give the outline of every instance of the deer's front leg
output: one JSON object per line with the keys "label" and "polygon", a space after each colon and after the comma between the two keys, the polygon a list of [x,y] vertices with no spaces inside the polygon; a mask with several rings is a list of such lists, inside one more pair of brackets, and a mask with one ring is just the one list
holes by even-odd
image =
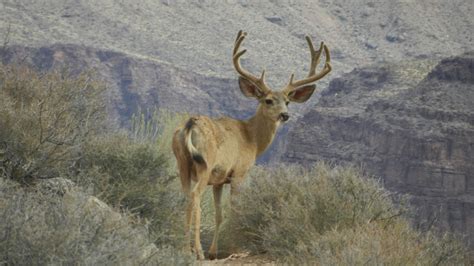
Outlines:
{"label": "deer's front leg", "polygon": [[215,210],[215,230],[213,239],[209,252],[209,259],[213,260],[217,258],[217,244],[218,240],[219,228],[222,222],[222,212],[221,201],[222,195],[223,185],[215,185],[217,186],[213,186],[213,191]]}
{"label": "deer's front leg", "polygon": [[243,171],[238,173],[233,177],[231,182],[230,197],[231,206],[234,206],[237,196],[240,192],[242,183],[244,182],[245,174],[246,174],[248,170],[246,169]]}

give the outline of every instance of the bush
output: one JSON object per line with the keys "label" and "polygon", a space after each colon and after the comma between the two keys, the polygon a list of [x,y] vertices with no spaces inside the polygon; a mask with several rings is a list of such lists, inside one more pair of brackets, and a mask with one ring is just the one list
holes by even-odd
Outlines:
{"label": "bush", "polygon": [[77,160],[80,155],[81,146],[93,135],[98,132],[103,124],[105,114],[104,107],[101,103],[104,86],[92,81],[93,74],[89,73],[83,73],[74,77],[66,71],[58,71],[42,74],[26,67],[14,66],[5,66],[0,64],[0,173],[8,178],[23,182],[33,178],[47,178],[56,177],[69,170]]}
{"label": "bush", "polygon": [[[458,240],[448,235],[436,236],[432,233],[428,233],[424,235],[413,230],[406,221],[400,219],[388,225],[379,222],[356,225],[354,228],[337,229],[331,230],[319,236],[318,240],[312,242],[299,253],[304,255],[308,261],[316,261],[322,265],[442,265],[462,265],[464,260],[464,249]],[[292,257],[291,262],[296,260]],[[297,259],[296,261],[302,261],[301,259]]]}
{"label": "bush", "polygon": [[163,110],[156,109],[151,112],[143,112],[141,111],[133,115],[131,123],[132,125],[130,137],[135,141],[148,143],[155,147],[162,157],[167,160],[168,164],[167,170],[167,174],[176,176],[177,172],[177,167],[175,158],[171,146],[173,136],[176,128],[184,123],[189,117],[187,114],[178,114]]}
{"label": "bush", "polygon": [[[34,189],[22,187],[15,183],[6,179],[0,179],[0,249],[0,261],[9,265],[45,265],[50,264],[73,265],[118,265],[146,264],[155,265],[162,264],[189,263],[190,258],[182,255],[170,248],[157,249],[148,238],[147,228],[141,225],[137,218],[126,214],[119,214],[95,198],[86,195],[79,190],[72,189],[64,194],[52,189],[58,185],[50,183],[46,186],[38,186]],[[46,187],[50,189],[37,189]]]}
{"label": "bush", "polygon": [[175,176],[170,176],[166,174],[168,162],[156,148],[153,143],[137,142],[124,135],[117,134],[107,137],[100,137],[86,145],[84,159],[81,166],[83,169],[81,174],[74,179],[82,185],[93,189],[92,193],[113,206],[129,210],[148,220],[150,224],[150,229],[157,244],[172,244],[182,233],[176,235],[184,223],[180,217],[184,209],[184,198],[181,192]]}
{"label": "bush", "polygon": [[71,178],[83,186],[92,189],[91,193],[102,199],[113,206],[126,209],[147,219],[152,237],[158,245],[181,247],[184,234],[184,195],[177,177],[171,150],[171,138],[175,128],[184,118],[180,115],[172,115],[163,111],[157,112],[145,120],[145,114],[139,114],[132,122],[133,128],[132,133],[114,133],[97,137],[85,145],[82,159],[80,163],[80,174]]}
{"label": "bush", "polygon": [[227,239],[232,238],[237,247],[249,247],[256,253],[266,252],[271,257],[287,263],[298,264],[344,265],[365,264],[434,264],[438,262],[451,263],[463,262],[463,249],[461,244],[448,238],[438,238],[431,234],[422,235],[411,229],[407,221],[401,216],[403,208],[394,206],[390,195],[373,179],[365,178],[355,168],[332,168],[323,164],[319,164],[309,171],[295,166],[281,166],[271,169],[258,167],[254,169],[236,201],[223,233]]}

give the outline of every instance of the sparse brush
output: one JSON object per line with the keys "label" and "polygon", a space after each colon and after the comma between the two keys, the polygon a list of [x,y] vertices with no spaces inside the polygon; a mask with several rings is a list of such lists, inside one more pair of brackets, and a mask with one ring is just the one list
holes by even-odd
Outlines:
{"label": "sparse brush", "polygon": [[235,248],[250,248],[255,252],[266,252],[270,256],[283,262],[299,264],[341,265],[378,264],[431,264],[438,261],[445,263],[457,263],[463,261],[463,246],[458,242],[436,237],[431,234],[422,235],[410,228],[406,219],[402,217],[403,207],[393,205],[391,196],[376,180],[362,176],[359,170],[353,168],[331,167],[324,164],[319,164],[309,171],[297,166],[281,166],[271,169],[258,167],[252,171],[248,181],[243,188],[234,205],[229,220],[224,227],[225,242],[230,240]]}

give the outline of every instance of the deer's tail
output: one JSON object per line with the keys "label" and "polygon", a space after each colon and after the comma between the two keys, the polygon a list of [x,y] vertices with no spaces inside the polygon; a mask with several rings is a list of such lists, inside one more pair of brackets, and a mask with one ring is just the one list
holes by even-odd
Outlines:
{"label": "deer's tail", "polygon": [[195,118],[190,118],[186,124],[185,127],[185,144],[187,149],[190,153],[193,160],[197,163],[204,166],[206,165],[206,161],[202,155],[193,144],[192,141],[192,135],[193,133],[192,128],[196,125]]}

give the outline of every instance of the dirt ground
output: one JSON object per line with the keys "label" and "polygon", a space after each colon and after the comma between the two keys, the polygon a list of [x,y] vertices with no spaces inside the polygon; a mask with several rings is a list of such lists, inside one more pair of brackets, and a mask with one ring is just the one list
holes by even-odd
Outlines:
{"label": "dirt ground", "polygon": [[237,253],[231,255],[226,258],[222,259],[212,260],[213,261],[208,260],[202,261],[199,265],[207,266],[208,265],[250,265],[248,266],[255,265],[276,265],[276,263],[268,258],[264,255],[251,255],[248,253]]}

